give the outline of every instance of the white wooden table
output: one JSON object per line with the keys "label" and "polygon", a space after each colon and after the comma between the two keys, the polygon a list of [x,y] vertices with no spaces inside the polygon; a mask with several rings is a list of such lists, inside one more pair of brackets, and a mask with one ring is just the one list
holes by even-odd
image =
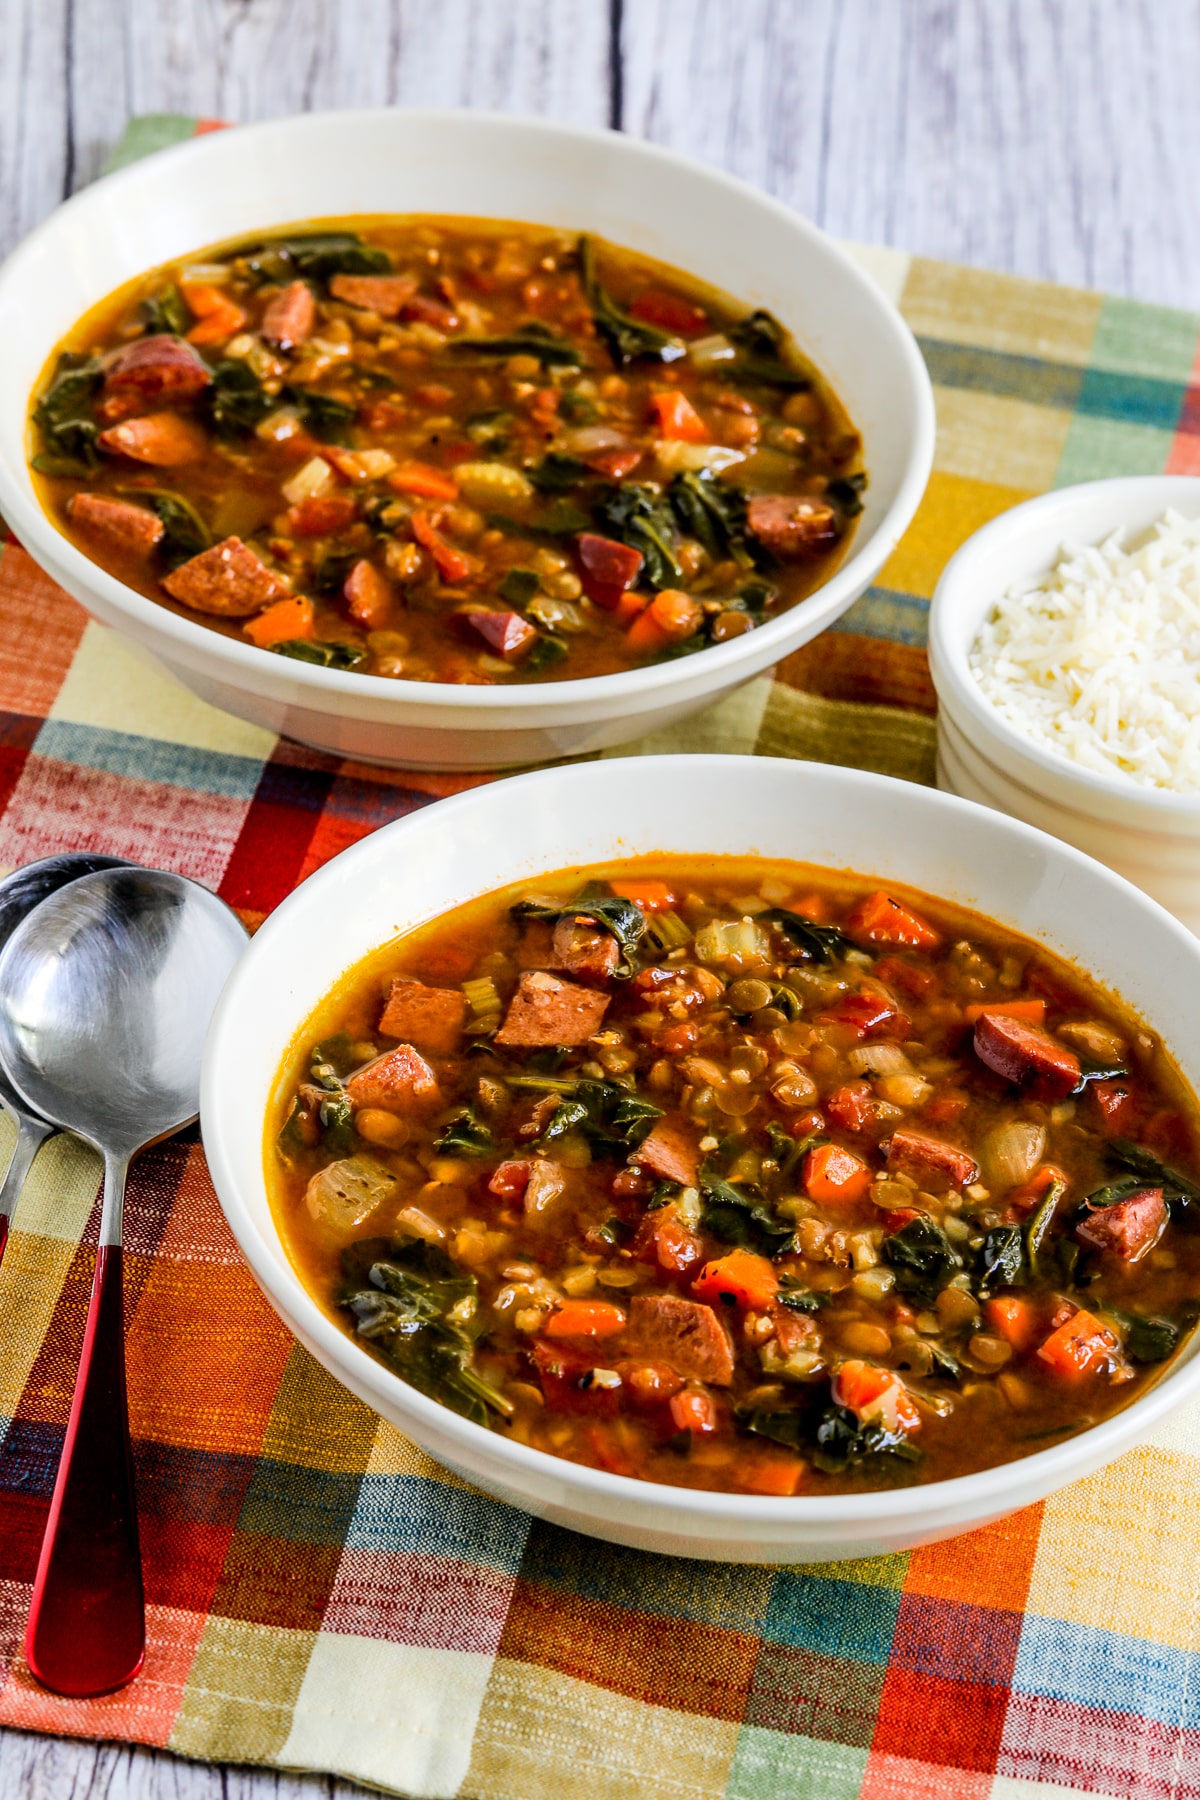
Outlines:
{"label": "white wooden table", "polygon": [[[131,113],[168,112],[246,120],[317,107],[402,103],[489,108],[625,129],[721,166],[769,190],[838,235],[1188,308],[1200,308],[1200,5],[1197,0],[0,0],[0,254],[98,170]],[[17,1800],[345,1800],[364,1791],[334,1780],[187,1764],[165,1754],[0,1732],[0,1798]]]}

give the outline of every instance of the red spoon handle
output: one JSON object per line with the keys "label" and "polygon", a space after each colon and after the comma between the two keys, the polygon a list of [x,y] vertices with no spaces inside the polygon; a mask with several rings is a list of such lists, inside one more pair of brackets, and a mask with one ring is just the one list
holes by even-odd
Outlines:
{"label": "red spoon handle", "polygon": [[145,1648],[144,1602],[125,1384],[122,1252],[119,1245],[104,1244],[98,1249],[84,1343],[71,1410],[34,1584],[25,1645],[28,1666],[41,1685],[69,1697],[90,1697],[120,1688],[140,1672]]}

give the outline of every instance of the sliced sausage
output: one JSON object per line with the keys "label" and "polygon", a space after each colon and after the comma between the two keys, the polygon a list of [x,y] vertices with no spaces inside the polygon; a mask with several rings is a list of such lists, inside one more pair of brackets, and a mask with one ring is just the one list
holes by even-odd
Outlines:
{"label": "sliced sausage", "polygon": [[351,618],[368,630],[382,629],[393,615],[395,595],[390,582],[374,566],[370,561],[364,558],[355,563],[344,584],[343,590]]}
{"label": "sliced sausage", "polygon": [[204,431],[196,422],[172,410],[138,416],[114,425],[100,433],[97,441],[102,449],[157,467],[176,467],[200,460],[206,452],[208,440]]}
{"label": "sliced sausage", "polygon": [[627,1344],[640,1355],[669,1364],[682,1378],[709,1382],[718,1386],[730,1386],[735,1372],[732,1345],[726,1329],[710,1306],[671,1296],[638,1296],[630,1301]]}
{"label": "sliced sausage", "polygon": [[157,514],[142,506],[96,494],[81,492],[72,496],[67,505],[68,515],[79,530],[104,548],[119,554],[146,556],[162,538],[165,527]]}
{"label": "sliced sausage", "polygon": [[837,540],[839,529],[838,515],[832,505],[818,497],[779,495],[758,495],[750,499],[747,509],[747,525],[752,534],[772,553],[782,558],[794,558],[825,551]]}
{"label": "sliced sausage", "polygon": [[497,653],[509,660],[515,660],[528,653],[537,639],[537,629],[515,611],[469,611],[465,616],[468,622]]}
{"label": "sliced sausage", "polygon": [[1049,1101],[1062,1100],[1078,1086],[1081,1076],[1081,1065],[1078,1057],[1045,1031],[997,1012],[983,1012],[974,1024],[974,1052],[985,1065],[1004,1078],[1031,1091],[1036,1097]]}
{"label": "sliced sausage", "polygon": [[1076,1226],[1076,1237],[1087,1246],[1113,1253],[1125,1263],[1136,1263],[1156,1243],[1167,1221],[1167,1209],[1161,1188],[1150,1188],[1135,1194],[1123,1201],[1091,1212]]}
{"label": "sliced sausage", "polygon": [[586,981],[605,981],[611,978],[618,964],[620,953],[618,944],[611,934],[598,927],[589,918],[562,918],[555,924],[552,941],[553,965]]}
{"label": "sliced sausage", "polygon": [[312,291],[304,281],[296,280],[287,285],[269,303],[264,312],[261,325],[262,337],[282,350],[291,350],[304,343],[311,332],[315,316],[315,301]]}
{"label": "sliced sausage", "polygon": [[594,533],[584,532],[577,538],[577,548],[585,590],[591,599],[611,609],[617,605],[620,595],[635,582],[643,566],[644,558],[641,552],[620,542]]}
{"label": "sliced sausage", "polygon": [[186,562],[164,579],[163,586],[172,597],[196,611],[234,617],[249,616],[288,593],[286,585],[265,563],[236,536],[231,536]]}
{"label": "sliced sausage", "polygon": [[390,1111],[404,1111],[411,1105],[432,1102],[441,1096],[434,1070],[411,1044],[401,1044],[397,1048],[378,1057],[353,1074],[345,1083],[345,1091],[357,1108],[378,1108]]}
{"label": "sliced sausage", "polygon": [[896,1130],[891,1137],[887,1160],[889,1168],[902,1170],[915,1176],[924,1183],[931,1177],[944,1179],[956,1187],[964,1187],[978,1179],[977,1163],[966,1151],[942,1140],[908,1130]]}
{"label": "sliced sausage", "polygon": [[598,1029],[610,1002],[609,995],[561,981],[543,970],[523,973],[503,1024],[495,1039],[496,1044],[522,1048],[549,1047],[572,1047],[586,1042]]}
{"label": "sliced sausage", "polygon": [[458,1050],[468,1006],[465,995],[458,990],[438,988],[400,977],[393,980],[379,1024],[379,1031],[384,1035],[401,1039],[433,1055],[452,1055]]}
{"label": "sliced sausage", "polygon": [[695,1186],[698,1176],[700,1153],[695,1133],[684,1122],[667,1117],[656,1121],[651,1131],[634,1152],[631,1159],[660,1178],[686,1187]]}
{"label": "sliced sausage", "polygon": [[97,410],[104,422],[113,422],[140,413],[160,404],[178,405],[194,399],[211,383],[211,372],[197,351],[180,338],[165,333],[142,338],[111,353],[104,363],[104,379]]}
{"label": "sliced sausage", "polygon": [[417,280],[410,276],[361,275],[339,274],[333,277],[329,285],[332,297],[356,308],[373,312],[385,319],[395,319],[417,290]]}

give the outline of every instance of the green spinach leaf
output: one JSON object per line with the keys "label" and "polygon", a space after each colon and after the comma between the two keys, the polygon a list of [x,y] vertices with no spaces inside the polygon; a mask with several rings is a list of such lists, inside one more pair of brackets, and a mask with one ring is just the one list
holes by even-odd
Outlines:
{"label": "green spinach leaf", "polygon": [[568,903],[532,899],[518,902],[509,909],[515,919],[530,918],[553,924],[563,919],[584,918],[615,938],[624,954],[614,973],[617,978],[627,978],[634,973],[630,956],[645,935],[645,918],[633,902],[614,895],[584,895]]}
{"label": "green spinach leaf", "polygon": [[746,499],[741,491],[707,471],[688,471],[676,475],[666,493],[682,532],[699,540],[715,562],[732,558],[746,573],[755,569],[755,559],[746,538]]}
{"label": "green spinach leaf", "polygon": [[194,321],[178,287],[173,283],[168,283],[143,301],[142,306],[147,335],[161,335],[185,336]]}
{"label": "green spinach leaf", "polygon": [[296,660],[333,669],[349,670],[357,666],[367,655],[365,644],[321,642],[299,638],[271,646],[272,652]]}
{"label": "green spinach leaf", "polygon": [[1174,1353],[1180,1338],[1180,1328],[1168,1319],[1118,1311],[1110,1309],[1121,1327],[1125,1352],[1131,1360],[1140,1364],[1150,1364],[1166,1360]]}
{"label": "green spinach leaf", "polygon": [[392,266],[390,255],[381,248],[368,245],[356,234],[345,232],[314,232],[289,234],[244,247],[232,253],[245,262],[249,271],[262,281],[287,282],[299,275],[324,283],[337,274],[376,274],[389,272]]}
{"label": "green spinach leaf", "polygon": [[75,463],[90,472],[100,458],[95,444],[100,430],[94,416],[93,401],[101,380],[102,366],[99,356],[68,353],[60,355],[53,378],[34,409],[34,419],[45,447],[46,457],[41,473],[74,473],[70,468],[57,469],[47,465],[52,458],[60,459],[64,464]]}
{"label": "green spinach leaf", "polygon": [[578,368],[582,366],[582,354],[575,345],[539,323],[533,322],[524,325],[514,332],[490,337],[459,337],[450,339],[446,347],[453,354],[487,359],[523,355],[535,357],[544,368]]}
{"label": "green spinach leaf", "polygon": [[922,1305],[930,1306],[960,1267],[960,1260],[943,1231],[928,1215],[920,1214],[883,1240],[884,1259],[895,1272],[897,1287],[901,1292],[915,1296]]}
{"label": "green spinach leaf", "polygon": [[886,1456],[912,1464],[921,1460],[922,1452],[902,1432],[889,1430],[878,1422],[860,1426],[855,1415],[847,1409],[835,1406],[826,1411],[817,1427],[816,1446],[812,1460],[817,1467],[827,1473],[838,1474],[876,1458]]}
{"label": "green spinach leaf", "polygon": [[600,498],[597,509],[599,519],[606,533],[643,554],[645,579],[656,589],[678,586],[683,578],[675,547],[674,517],[670,504],[659,491],[644,484],[627,482],[608,489]]}
{"label": "green spinach leaf", "polygon": [[623,367],[634,361],[646,359],[666,363],[674,362],[687,354],[686,344],[655,326],[635,320],[619,307],[601,283],[596,272],[594,251],[590,238],[580,238],[579,251],[582,283],[597,332],[604,340],[616,365]]}
{"label": "green spinach leaf", "polygon": [[977,1298],[987,1298],[1001,1288],[1021,1285],[1025,1281],[1026,1267],[1024,1233],[1019,1225],[1001,1225],[988,1232],[978,1255],[974,1287]]}
{"label": "green spinach leaf", "polygon": [[791,1248],[795,1235],[792,1225],[779,1220],[762,1195],[755,1191],[745,1191],[724,1179],[707,1166],[700,1171],[701,1220],[702,1228],[727,1243],[773,1257]]}
{"label": "green spinach leaf", "polygon": [[466,1107],[450,1120],[433,1146],[443,1156],[459,1156],[480,1157],[494,1154],[498,1148],[492,1133],[485,1124],[479,1121],[470,1107]]}
{"label": "green spinach leaf", "polygon": [[822,925],[780,907],[771,907],[759,916],[765,920],[778,926],[794,947],[810,960],[820,963],[828,963],[836,957],[841,957],[854,946],[839,928]]}
{"label": "green spinach leaf", "polygon": [[227,439],[249,435],[278,404],[276,397],[266,392],[258,378],[244,360],[226,357],[215,365],[206,399],[213,425],[219,435]]}
{"label": "green spinach leaf", "polygon": [[810,379],[785,360],[786,335],[781,325],[767,309],[756,309],[742,320],[726,327],[725,334],[742,352],[735,361],[723,367],[728,380],[761,383],[796,391],[808,389],[811,385]]}

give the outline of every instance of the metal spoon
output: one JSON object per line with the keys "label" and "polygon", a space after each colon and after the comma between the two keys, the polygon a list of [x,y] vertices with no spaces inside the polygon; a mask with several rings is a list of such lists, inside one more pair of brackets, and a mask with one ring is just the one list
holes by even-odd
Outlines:
{"label": "metal spoon", "polygon": [[35,1580],[25,1646],[28,1666],[43,1686],[72,1697],[89,1697],[122,1687],[138,1673],[144,1657],[144,1604],[125,1385],[122,1274],[122,1212],[127,1165],[137,1151],[174,1133],[197,1117],[202,1046],[216,999],[248,938],[236,916],[209,891],[172,873],[120,867],[86,876],[52,895],[16,929],[0,956],[0,1062],[22,1100],[55,1126],[72,1131],[104,1155],[105,1175],[100,1237],[79,1371]]}
{"label": "metal spoon", "polygon": [[[88,874],[110,868],[131,866],[124,859],[86,853],[70,853],[42,859],[17,870],[0,880],[0,950],[24,918],[45,899],[64,886]],[[0,1188],[0,1260],[5,1252],[11,1217],[40,1145],[57,1129],[27,1107],[0,1068],[0,1101],[17,1121],[18,1138]]]}

